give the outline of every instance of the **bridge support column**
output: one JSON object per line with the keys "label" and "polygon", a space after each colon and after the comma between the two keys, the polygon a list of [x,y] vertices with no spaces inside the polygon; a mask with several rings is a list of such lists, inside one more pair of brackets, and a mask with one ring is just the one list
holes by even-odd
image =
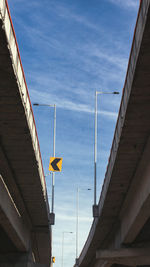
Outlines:
{"label": "bridge support column", "polygon": [[48,267],[48,265],[36,263],[15,263],[17,264],[9,263],[0,263],[0,267]]}
{"label": "bridge support column", "polygon": [[32,257],[30,253],[13,253],[15,254],[0,255],[0,267],[49,267],[49,266],[45,264],[35,263],[33,261]]}
{"label": "bridge support column", "polygon": [[46,265],[35,263],[20,263],[22,264],[18,263],[14,265],[15,264],[5,263],[1,264],[0,262],[0,267],[48,267],[48,265]]}

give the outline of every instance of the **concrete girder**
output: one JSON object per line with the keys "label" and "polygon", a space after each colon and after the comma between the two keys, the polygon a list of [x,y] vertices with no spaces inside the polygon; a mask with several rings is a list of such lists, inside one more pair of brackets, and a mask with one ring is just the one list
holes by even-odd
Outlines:
{"label": "concrete girder", "polygon": [[[108,165],[102,190],[99,203],[99,216],[98,221],[94,220],[90,233],[79,258],[79,267],[87,267],[100,266],[103,264],[99,259],[99,263],[95,258],[95,251],[100,248],[115,249],[121,247],[123,243],[128,243],[133,242],[144,225],[150,215],[149,208],[150,204],[148,174],[149,174],[148,151],[146,152],[145,147],[149,145],[150,124],[149,123],[150,111],[149,100],[150,102],[149,87],[150,82],[149,75],[149,48],[150,36],[149,32],[150,26],[150,0],[141,1],[130,57],[122,98],[117,124]],[[130,198],[129,203],[125,202]],[[123,209],[123,203],[126,203]],[[145,172],[142,171],[146,167]],[[130,186],[132,189],[130,194]],[[148,260],[148,266],[150,261]]]}
{"label": "concrete girder", "polygon": [[12,254],[2,255],[0,253],[0,267],[49,267],[49,265],[47,264],[42,264],[33,262],[33,258],[31,253],[10,253]]}
{"label": "concrete girder", "polygon": [[133,181],[131,185],[125,201],[123,206],[119,217],[120,225],[119,229],[116,235],[114,248],[115,247],[120,247],[121,242],[122,243],[132,243],[150,216],[150,178],[149,180],[150,172],[150,165],[149,161],[150,155],[150,137],[147,144],[145,147],[142,158],[138,167]]}
{"label": "concrete girder", "polygon": [[112,263],[107,261],[108,260],[103,261],[105,260],[98,259],[95,264],[94,267],[109,267],[113,264]]}
{"label": "concrete girder", "polygon": [[3,178],[5,181],[5,183],[8,188],[9,192],[17,206],[19,211],[21,214],[23,220],[29,229],[33,228],[32,227],[32,224],[31,219],[26,208],[25,204],[23,200],[19,189],[17,184],[16,183],[16,178],[7,159],[6,154],[2,147],[2,144],[0,144],[0,173]]}
{"label": "concrete girder", "polygon": [[[21,244],[25,240],[20,240],[19,223],[21,218],[30,233],[30,241],[31,249],[35,257],[35,262],[49,264],[51,256],[51,230],[49,224],[49,206],[44,175],[40,150],[36,129],[33,113],[21,60],[14,30],[12,23],[8,5],[6,0],[0,0],[0,52],[1,56],[0,65],[0,74],[1,78],[0,85],[0,108],[1,106],[0,119],[0,172],[15,204],[16,205],[21,216],[17,217],[17,213],[11,202],[13,209],[9,209],[15,214],[19,229],[13,228],[13,221],[8,222],[9,216],[11,220],[11,211],[9,215],[4,212],[0,215],[5,215],[5,219],[8,224],[8,231],[5,231],[19,251],[26,251],[26,244]],[[0,221],[0,230],[6,229],[6,225]],[[3,209],[3,202],[0,197],[0,201]],[[3,243],[2,238],[0,243]]]}
{"label": "concrete girder", "polygon": [[[114,250],[98,250],[96,253],[96,258],[101,260],[101,261],[103,260],[111,264],[118,264],[130,266],[145,265],[149,265],[150,261],[150,248],[120,248],[122,249]],[[101,267],[104,265],[100,265]]]}
{"label": "concrete girder", "polygon": [[20,214],[14,202],[2,177],[1,175],[0,177],[0,187],[1,191],[0,196],[0,223],[3,228],[16,247],[19,251],[28,251],[29,249],[29,244],[30,236],[29,232],[23,222]]}

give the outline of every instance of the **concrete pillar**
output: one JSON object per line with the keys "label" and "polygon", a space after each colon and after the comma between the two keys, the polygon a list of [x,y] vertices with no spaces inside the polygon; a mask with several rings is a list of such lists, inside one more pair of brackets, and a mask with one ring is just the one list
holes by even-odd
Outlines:
{"label": "concrete pillar", "polygon": [[14,265],[15,264],[7,263],[0,263],[0,267],[49,267],[46,265],[35,263],[18,263]]}
{"label": "concrete pillar", "polygon": [[19,263],[19,262],[15,264],[11,263],[0,263],[0,267],[50,267],[48,265],[36,263]]}
{"label": "concrete pillar", "polygon": [[5,255],[0,255],[0,267],[49,267],[49,266],[44,264],[34,263],[32,258],[31,253],[14,253],[12,254],[13,253]]}

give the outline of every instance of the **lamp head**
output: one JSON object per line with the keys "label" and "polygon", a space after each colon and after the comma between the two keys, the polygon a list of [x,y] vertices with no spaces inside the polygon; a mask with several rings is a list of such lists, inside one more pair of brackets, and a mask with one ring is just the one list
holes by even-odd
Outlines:
{"label": "lamp head", "polygon": [[39,106],[39,104],[37,103],[33,103],[34,106]]}

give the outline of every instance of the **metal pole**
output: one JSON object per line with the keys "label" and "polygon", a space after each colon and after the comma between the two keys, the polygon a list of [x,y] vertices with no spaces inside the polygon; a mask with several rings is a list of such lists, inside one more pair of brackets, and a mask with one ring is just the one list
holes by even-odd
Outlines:
{"label": "metal pole", "polygon": [[54,130],[53,143],[53,155],[55,158],[55,147],[56,133],[56,106],[54,103]]}
{"label": "metal pole", "polygon": [[[55,157],[55,149],[56,133],[56,104],[53,105],[45,104],[34,103],[33,105],[36,106],[41,106],[54,107],[54,123],[53,138],[53,157]],[[52,172],[52,202],[51,209],[51,213],[54,214],[54,195],[55,179],[55,174],[56,173]],[[54,221],[54,218],[53,219]]]}
{"label": "metal pole", "polygon": [[[79,241],[79,192],[81,188],[77,187],[76,198],[76,263],[78,259],[78,255]],[[84,189],[89,191],[92,189],[90,188],[86,188],[88,189]]]}
{"label": "metal pole", "polygon": [[61,266],[63,267],[63,263],[64,253],[64,237],[65,233],[72,234],[74,232],[69,232],[66,231],[62,232],[62,259]]}
{"label": "metal pole", "polygon": [[63,256],[64,244],[64,231],[62,234],[62,267],[63,267]]}
{"label": "metal pole", "polygon": [[102,92],[96,91],[95,92],[95,134],[94,138],[95,136],[94,145],[94,198],[93,213],[93,217],[98,217],[98,213],[97,196],[97,95],[100,94],[119,94],[119,92],[106,92],[100,91]]}
{"label": "metal pole", "polygon": [[95,133],[94,148],[94,205],[96,205],[96,195],[97,179],[96,175],[97,155],[97,90],[95,93]]}
{"label": "metal pole", "polygon": [[54,213],[54,184],[55,182],[54,177],[54,173],[52,173],[52,205],[51,212]]}
{"label": "metal pole", "polygon": [[76,260],[78,257],[78,223],[79,215],[78,217],[79,205],[79,187],[77,187],[76,203]]}
{"label": "metal pole", "polygon": [[[53,140],[53,157],[55,157],[55,147],[56,133],[56,106],[54,103],[54,125]],[[52,172],[52,213],[54,213],[54,194],[55,180],[55,174],[56,173]]]}

